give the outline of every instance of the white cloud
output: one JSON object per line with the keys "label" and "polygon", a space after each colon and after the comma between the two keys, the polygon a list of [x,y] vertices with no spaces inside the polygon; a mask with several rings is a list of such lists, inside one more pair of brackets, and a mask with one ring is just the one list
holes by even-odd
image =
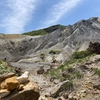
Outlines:
{"label": "white cloud", "polygon": [[50,9],[49,9],[47,18],[46,19],[44,22],[44,27],[47,26],[49,26],[53,24],[57,24],[55,23],[59,21],[62,16],[63,18],[63,15],[69,13],[69,11],[70,11],[79,4],[82,0],[61,0],[58,4],[52,5],[54,6]]}
{"label": "white cloud", "polygon": [[7,5],[8,9],[9,8],[7,13],[7,17],[6,15],[3,20],[2,27],[4,27],[6,31],[6,33],[20,33],[24,31],[24,28],[27,23],[31,20],[32,15],[35,10],[36,6],[36,4],[38,0],[8,0]]}

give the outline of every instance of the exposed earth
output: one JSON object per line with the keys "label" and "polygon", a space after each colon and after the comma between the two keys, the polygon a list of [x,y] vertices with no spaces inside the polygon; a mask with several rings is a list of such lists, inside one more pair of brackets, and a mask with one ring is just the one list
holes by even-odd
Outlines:
{"label": "exposed earth", "polygon": [[[30,75],[29,76],[29,80],[36,84],[39,88],[39,92],[41,96],[53,97],[52,98],[51,100],[53,100],[53,98],[60,100],[100,100],[100,54],[100,23],[100,18],[96,17],[94,17],[87,20],[82,20],[78,22],[73,25],[70,25],[57,28],[55,30],[47,32],[47,34],[45,35],[31,36],[23,34],[21,35],[16,34],[10,35],[0,34],[0,58],[4,61],[6,62],[16,70],[17,70],[17,74],[21,74],[26,71],[29,71]],[[78,56],[73,56],[73,54],[76,54],[76,52]],[[78,55],[84,54],[82,57]],[[43,99],[46,100],[50,100],[48,99]]]}

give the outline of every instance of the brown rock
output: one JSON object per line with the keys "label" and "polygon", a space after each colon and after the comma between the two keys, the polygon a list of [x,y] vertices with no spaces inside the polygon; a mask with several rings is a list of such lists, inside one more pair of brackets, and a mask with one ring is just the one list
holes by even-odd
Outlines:
{"label": "brown rock", "polygon": [[100,90],[100,84],[96,84],[92,87],[94,88]]}
{"label": "brown rock", "polygon": [[24,85],[22,84],[16,89],[19,91],[23,90],[24,89]]}
{"label": "brown rock", "polygon": [[7,78],[9,78],[15,76],[15,73],[8,73],[0,75],[0,83],[6,79]]}
{"label": "brown rock", "polygon": [[9,91],[13,91],[13,90],[18,88],[19,84],[19,83],[16,78],[17,77],[13,77],[9,78],[5,79],[6,80],[1,83],[1,88],[3,89],[7,89]]}
{"label": "brown rock", "polygon": [[38,86],[31,82],[27,84],[27,85],[22,88],[25,88],[21,91],[16,91],[16,93],[13,93],[5,98],[1,99],[0,100],[38,100],[38,99],[40,96]]}
{"label": "brown rock", "polygon": [[65,81],[58,85],[54,88],[51,95],[49,96],[56,98],[57,98],[57,97],[62,95],[63,91],[72,91],[74,89],[73,84],[73,83],[68,80],[66,81]]}
{"label": "brown rock", "polygon": [[43,68],[39,68],[41,69],[37,70],[37,74],[43,74],[44,73],[44,69]]}

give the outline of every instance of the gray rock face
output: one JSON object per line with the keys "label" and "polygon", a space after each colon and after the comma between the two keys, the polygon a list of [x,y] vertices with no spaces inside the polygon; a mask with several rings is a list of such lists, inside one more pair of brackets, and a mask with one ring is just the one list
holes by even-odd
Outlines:
{"label": "gray rock face", "polygon": [[19,38],[10,38],[12,39],[7,38],[3,38],[3,36],[0,37],[0,58],[5,59],[5,57],[7,61],[19,61],[21,59],[30,58],[36,56],[40,57],[38,56],[42,53],[40,52],[44,52],[47,57],[48,57],[49,51],[52,50],[60,50],[61,52],[61,53],[57,55],[56,59],[60,61],[63,60],[65,60],[65,62],[68,58],[74,51],[79,50],[83,50],[87,48],[89,44],[89,42],[95,41],[98,42],[100,41],[100,18],[97,17],[96,19],[95,17],[87,20],[82,20],[78,22],[73,25],[66,26],[66,28],[61,30],[62,29],[58,29],[54,31],[51,33],[47,34],[44,36],[26,36]]}

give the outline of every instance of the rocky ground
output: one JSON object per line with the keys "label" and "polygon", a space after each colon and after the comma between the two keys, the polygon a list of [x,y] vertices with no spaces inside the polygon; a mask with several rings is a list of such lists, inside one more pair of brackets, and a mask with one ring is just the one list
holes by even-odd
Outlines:
{"label": "rocky ground", "polygon": [[[22,68],[22,71],[28,70],[30,72],[30,76],[29,79],[34,82],[39,86],[40,95],[45,95],[50,96],[54,98],[61,98],[63,100],[99,100],[100,98],[99,96],[100,92],[100,74],[99,70],[100,62],[100,55],[94,55],[80,63],[79,63],[76,62],[70,65],[73,66],[74,70],[76,70],[82,73],[82,77],[81,75],[72,79],[73,83],[72,86],[70,83],[69,87],[66,88],[66,84],[64,88],[63,86],[64,84],[69,82],[71,80],[65,80],[61,81],[60,79],[53,78],[53,76],[51,77],[46,76],[46,72],[52,70],[50,67],[52,65],[53,65],[53,69],[55,69],[59,67],[59,65],[57,63],[53,64],[54,63],[48,64],[46,63],[36,64],[28,62],[26,68],[24,64],[20,63],[12,63],[14,66]],[[58,73],[59,77],[63,72],[60,72],[62,73]],[[75,75],[71,72],[70,74],[74,75],[73,76]],[[97,68],[97,73],[96,71]]]}
{"label": "rocky ground", "polygon": [[[100,18],[96,17],[94,17],[87,20],[82,20],[78,22],[73,25],[69,25],[65,27],[62,29],[58,29],[51,32],[43,36],[33,36],[17,35],[19,34],[14,35],[10,35],[0,34],[0,59],[1,59],[8,63],[7,65],[9,65],[13,68],[14,68],[13,72],[16,73],[17,77],[21,75],[26,71],[30,72],[29,79],[30,81],[36,84],[37,84],[39,91],[40,96],[39,100],[49,100],[51,99],[47,97],[52,97],[53,100],[53,98],[61,100],[99,100],[100,98],[100,67],[99,69],[100,61],[100,42],[99,44],[100,38]],[[5,73],[10,71],[6,65],[6,71],[0,62],[0,74]],[[74,59],[69,58],[76,52],[76,56],[79,52],[81,53]],[[87,49],[93,53],[93,55],[88,55]],[[82,53],[84,53],[87,55],[82,58],[80,58]],[[82,52],[79,51],[85,50]],[[24,100],[26,99],[22,99],[20,100]],[[43,96],[45,95],[46,97]]]}

